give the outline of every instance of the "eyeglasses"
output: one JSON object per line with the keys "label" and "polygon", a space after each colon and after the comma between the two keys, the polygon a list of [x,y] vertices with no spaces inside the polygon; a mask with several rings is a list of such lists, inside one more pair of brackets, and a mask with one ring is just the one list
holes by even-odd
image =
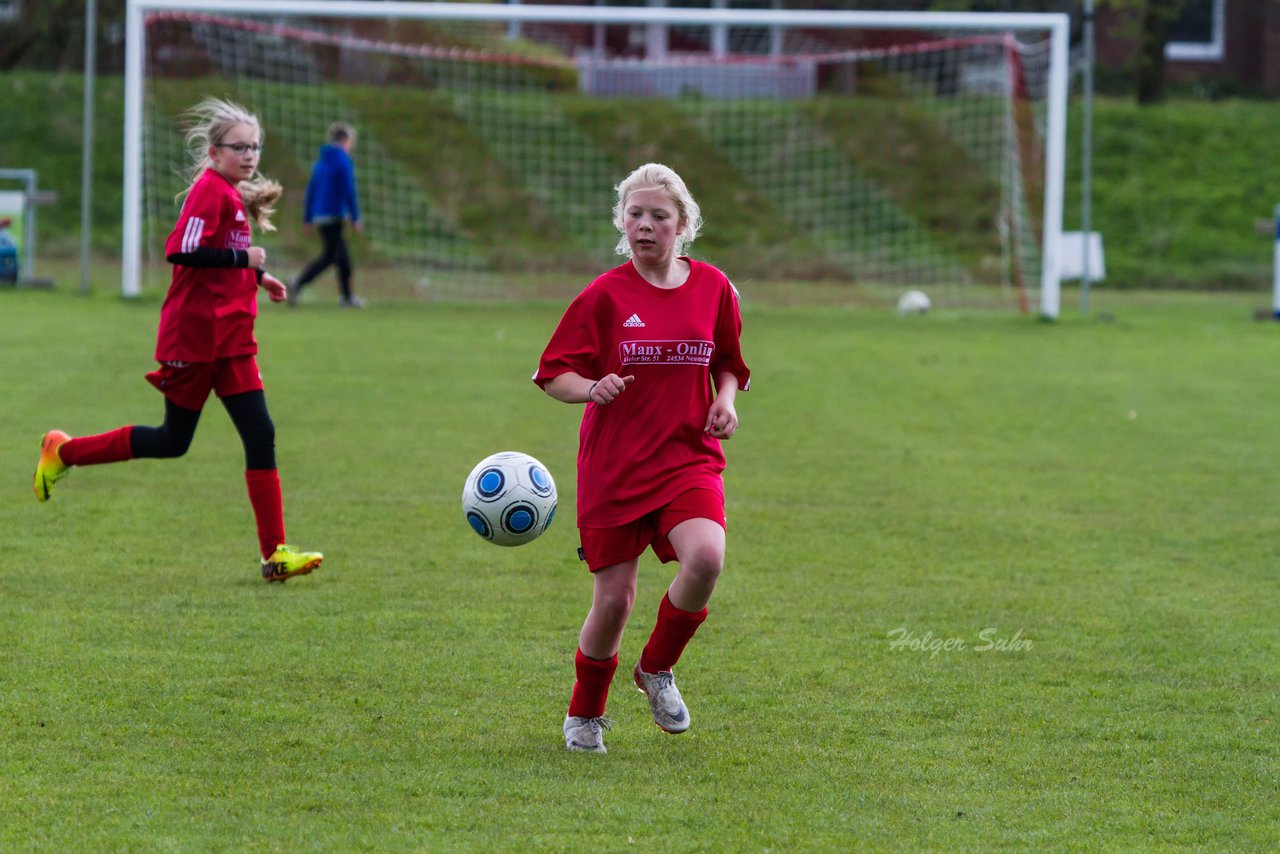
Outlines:
{"label": "eyeglasses", "polygon": [[262,151],[262,145],[255,143],[235,142],[237,143],[223,143],[215,144],[215,147],[222,148],[228,148],[238,155],[242,155],[248,152],[259,153]]}

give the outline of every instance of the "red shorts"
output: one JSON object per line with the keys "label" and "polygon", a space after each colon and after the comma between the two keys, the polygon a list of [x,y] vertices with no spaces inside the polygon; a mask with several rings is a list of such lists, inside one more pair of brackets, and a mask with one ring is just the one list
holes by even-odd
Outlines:
{"label": "red shorts", "polygon": [[246,355],[219,359],[209,362],[162,362],[158,370],[146,374],[146,379],[176,405],[189,410],[200,411],[212,390],[221,398],[250,391],[264,390],[255,355]]}
{"label": "red shorts", "polygon": [[672,529],[682,522],[693,518],[707,518],[727,529],[723,495],[712,489],[692,489],[678,496],[667,504],[627,524],[608,528],[580,528],[580,558],[586,561],[591,572],[639,557],[650,545],[661,562],[666,563],[676,559],[677,555],[667,536]]}

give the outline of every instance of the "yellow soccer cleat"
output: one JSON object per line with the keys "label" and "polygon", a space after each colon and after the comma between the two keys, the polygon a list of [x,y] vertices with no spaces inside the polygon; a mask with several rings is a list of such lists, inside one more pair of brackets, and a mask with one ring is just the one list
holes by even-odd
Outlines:
{"label": "yellow soccer cleat", "polygon": [[54,483],[61,478],[69,471],[69,467],[63,463],[58,452],[59,447],[71,438],[67,433],[57,430],[51,430],[42,437],[40,455],[34,477],[33,489],[38,501],[43,502],[49,500]]}
{"label": "yellow soccer cleat", "polygon": [[266,582],[283,582],[295,576],[309,574],[323,562],[323,554],[316,552],[303,552],[292,546],[280,544],[269,558],[262,561],[262,575]]}

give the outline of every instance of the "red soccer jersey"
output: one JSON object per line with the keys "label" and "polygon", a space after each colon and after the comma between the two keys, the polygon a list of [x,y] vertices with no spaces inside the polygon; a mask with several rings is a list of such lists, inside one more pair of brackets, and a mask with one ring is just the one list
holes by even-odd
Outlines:
{"label": "red soccer jersey", "polygon": [[688,280],[676,289],[661,289],[646,282],[629,262],[600,276],[571,303],[542,355],[534,380],[539,386],[568,371],[593,380],[611,373],[635,376],[635,381],[609,405],[587,403],[581,424],[578,463],[578,526],[597,529],[625,524],[665,504],[689,489],[710,488],[722,494],[725,460],[720,441],[704,432],[714,378],[725,371],[735,374],[742,390],[748,389],[750,374],[740,350],[741,319],[736,292],[720,269],[687,258],[691,268]]}
{"label": "red soccer jersey", "polygon": [[[257,287],[255,270],[247,268],[194,268],[174,264],[171,283],[161,311],[155,358],[159,361],[209,362],[219,358],[255,354],[258,347],[252,331],[257,311]],[[197,179],[185,200],[176,225],[166,241],[165,254],[188,253],[201,246],[245,250],[251,246],[251,233],[248,215],[237,187],[217,170],[209,168]]]}

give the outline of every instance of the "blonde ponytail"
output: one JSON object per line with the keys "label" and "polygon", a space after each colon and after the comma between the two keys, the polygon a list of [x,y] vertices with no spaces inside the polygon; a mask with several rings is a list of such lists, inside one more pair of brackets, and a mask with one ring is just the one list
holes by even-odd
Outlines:
{"label": "blonde ponytail", "polygon": [[271,223],[270,218],[275,213],[275,205],[283,194],[282,186],[276,181],[257,175],[253,180],[239,182],[238,188],[248,213],[263,231],[275,231],[276,227]]}

